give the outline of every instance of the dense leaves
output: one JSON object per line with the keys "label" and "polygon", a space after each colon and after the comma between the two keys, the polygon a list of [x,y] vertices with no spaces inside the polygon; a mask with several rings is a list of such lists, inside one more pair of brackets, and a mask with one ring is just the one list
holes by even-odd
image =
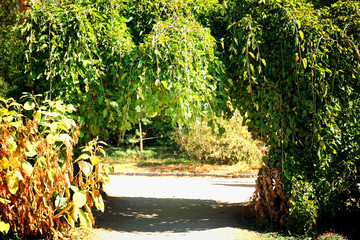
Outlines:
{"label": "dense leaves", "polygon": [[[96,0],[65,1],[45,1],[41,4],[36,4],[22,18],[21,26],[11,34],[5,33],[10,27],[3,23],[8,21],[14,24],[14,15],[5,16],[13,10],[2,5],[1,28],[6,30],[0,37],[1,52],[5,57],[0,60],[0,82],[13,83],[19,81],[30,90],[73,104],[77,110],[72,117],[79,117],[84,129],[79,136],[86,141],[99,134],[103,138],[110,137],[112,142],[121,142],[126,131],[136,124],[147,123],[160,114],[171,118],[183,133],[183,128],[203,119],[214,120],[226,107],[226,101],[231,100],[234,107],[238,109],[254,136],[267,143],[269,150],[258,183],[253,205],[261,221],[267,221],[295,232],[311,232],[324,221],[336,218],[339,214],[359,207],[359,194],[357,172],[360,163],[360,107],[359,84],[360,55],[359,48],[360,7],[358,1],[276,0],[185,1],[118,1]],[[78,206],[82,205],[81,196],[80,192],[76,196]],[[268,206],[281,210],[276,214]],[[24,68],[17,62],[25,59]],[[274,192],[265,189],[276,186]],[[20,75],[24,70],[26,81]],[[1,40],[12,37],[10,41]]]}
{"label": "dense leaves", "polygon": [[[233,82],[232,98],[239,108],[243,116],[250,120],[247,125],[254,130],[254,134],[267,141],[270,147],[269,155],[265,162],[268,166],[281,170],[281,180],[284,185],[285,196],[289,199],[287,221],[280,222],[292,230],[300,232],[314,230],[318,220],[325,219],[330,216],[336,217],[337,211],[343,211],[354,205],[354,199],[358,199],[358,190],[356,186],[356,166],[359,162],[359,115],[358,103],[359,99],[359,37],[355,32],[359,30],[359,4],[352,0],[350,4],[340,1],[330,7],[315,9],[311,3],[300,1],[231,1],[233,14],[228,30],[232,31],[229,57],[231,78]],[[269,198],[260,198],[256,201],[268,201]]]}
{"label": "dense leaves", "polygon": [[175,136],[176,143],[192,157],[203,163],[230,164],[236,165],[237,164],[249,165],[248,170],[241,167],[241,171],[248,171],[250,167],[257,168],[262,165],[261,162],[262,157],[261,148],[263,147],[261,141],[253,139],[246,126],[241,125],[243,119],[240,115],[239,111],[235,111],[230,119],[225,119],[221,117],[217,120],[218,124],[215,129],[210,126],[208,126],[209,118],[205,117],[195,122],[189,124],[188,128],[184,128],[182,132],[179,131]]}
{"label": "dense leaves", "polygon": [[211,36],[210,31],[202,26],[189,16],[187,19],[181,17],[171,18],[166,21],[160,21],[155,25],[152,33],[147,36],[144,43],[139,46],[138,52],[137,71],[135,69],[135,75],[139,78],[137,90],[137,96],[139,104],[146,108],[146,112],[150,115],[160,112],[158,109],[165,105],[166,111],[175,119],[185,121],[205,113],[207,110],[209,113],[216,107],[215,96],[220,96],[222,75],[224,72],[224,67],[215,55],[215,39]]}
{"label": "dense leaves", "polygon": [[[20,28],[22,33],[26,36],[26,58],[25,71],[28,76],[27,85],[37,93],[48,93],[50,97],[60,99],[75,106],[83,124],[83,135],[86,142],[93,136],[101,135],[104,139],[109,136],[122,138],[126,130],[143,119],[152,118],[165,109],[177,121],[185,121],[204,111],[209,111],[215,107],[213,99],[217,95],[221,95],[218,90],[222,88],[221,76],[224,72],[224,68],[216,57],[215,40],[211,35],[209,30],[201,26],[189,12],[183,17],[187,4],[164,2],[169,11],[168,18],[156,18],[153,27],[142,43],[134,47],[124,19],[120,14],[124,11],[131,19],[132,7],[116,3],[107,4],[106,1],[85,1],[65,1],[61,5],[50,2],[34,6]],[[145,13],[137,14],[144,17]],[[179,7],[179,15],[172,15],[177,13]],[[128,24],[132,26],[130,18]],[[156,9],[161,7],[156,5]]]}
{"label": "dense leaves", "polygon": [[0,5],[0,97],[5,97],[11,95],[21,95],[21,92],[25,90],[22,83],[23,65],[23,44],[18,35],[14,29],[18,20],[19,15],[18,10],[17,0],[3,0]]}
{"label": "dense leaves", "polygon": [[[132,47],[131,39],[125,24],[125,19],[119,16],[115,6],[99,1],[64,1],[62,5],[51,1],[40,5],[35,5],[20,27],[21,31],[26,37],[26,57],[25,72],[28,77],[27,84],[37,93],[43,93],[48,92],[50,98],[56,98],[72,104],[77,108],[77,116],[81,116],[81,122],[84,127],[81,136],[85,135],[84,141],[101,134],[100,128],[113,117],[108,113],[111,96],[107,95],[105,89],[120,85],[121,67],[120,62],[122,58]],[[121,85],[117,91],[122,90]]]}
{"label": "dense leaves", "polygon": [[176,0],[158,0],[156,1],[146,0],[140,1],[120,1],[123,5],[121,11],[124,16],[128,20],[127,24],[129,28],[134,41],[137,45],[145,41],[146,35],[151,33],[155,25],[160,21],[166,21],[170,18],[179,16],[182,17],[194,16],[198,20],[205,20],[204,15],[211,11],[212,7],[216,6],[218,1],[214,0],[190,0],[186,1]]}

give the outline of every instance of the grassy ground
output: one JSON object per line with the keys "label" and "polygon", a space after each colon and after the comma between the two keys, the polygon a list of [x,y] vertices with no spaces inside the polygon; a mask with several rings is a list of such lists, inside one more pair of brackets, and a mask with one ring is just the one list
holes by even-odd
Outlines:
{"label": "grassy ground", "polygon": [[141,152],[135,147],[116,148],[112,147],[105,149],[108,155],[104,160],[105,165],[114,166],[114,171],[135,172],[176,172],[199,173],[224,174],[232,175],[236,174],[247,173],[256,174],[260,166],[258,165],[250,165],[246,163],[238,163],[234,165],[211,164],[201,163],[195,159],[191,159],[186,153],[181,151],[175,146],[157,146],[145,147],[143,152]]}

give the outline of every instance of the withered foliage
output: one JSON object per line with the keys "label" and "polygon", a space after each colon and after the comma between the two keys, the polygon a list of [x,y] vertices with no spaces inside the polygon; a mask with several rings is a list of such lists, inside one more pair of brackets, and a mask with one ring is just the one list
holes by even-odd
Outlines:
{"label": "withered foliage", "polygon": [[[23,106],[11,100],[0,99],[0,215],[0,221],[4,229],[0,229],[5,235],[10,229],[24,237],[55,238],[63,238],[63,233],[77,222],[86,227],[91,227],[94,221],[91,211],[93,205],[103,211],[104,205],[99,189],[99,183],[109,181],[104,167],[100,166],[99,159],[96,155],[96,150],[102,150],[95,140],[84,148],[84,153],[77,160],[73,159],[73,148],[77,143],[80,132],[80,126],[65,116],[63,111],[70,111],[61,103],[49,104],[49,109],[42,107],[35,111],[35,103],[31,102]],[[32,119],[27,118],[22,114],[23,108],[34,111]],[[74,176],[74,165],[75,161],[79,165],[80,171]]]}

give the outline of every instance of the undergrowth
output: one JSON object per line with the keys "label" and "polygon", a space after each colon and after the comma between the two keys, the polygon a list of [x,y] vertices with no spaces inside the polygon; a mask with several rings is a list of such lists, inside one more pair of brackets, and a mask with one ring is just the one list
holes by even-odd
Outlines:
{"label": "undergrowth", "polygon": [[[100,194],[100,184],[108,181],[108,176],[105,168],[99,163],[100,159],[95,153],[102,150],[97,140],[92,141],[83,148],[83,154],[77,159],[73,159],[73,150],[78,141],[80,126],[68,116],[74,110],[72,106],[66,105],[59,101],[43,101],[41,106],[37,101],[41,96],[29,96],[29,101],[22,105],[11,99],[5,100],[0,97],[0,237],[5,238],[13,237],[51,239],[64,238],[64,233],[72,226],[80,225],[89,228],[95,223],[91,210],[92,205],[104,212],[104,203]],[[79,171],[74,171],[74,162],[79,166]],[[33,116],[29,118],[24,115]]]}
{"label": "undergrowth", "polygon": [[223,164],[235,164],[240,162],[244,162],[253,166],[260,166],[261,164],[262,153],[261,152],[262,142],[258,140],[254,140],[247,127],[242,124],[243,119],[238,110],[236,110],[230,119],[220,118],[217,120],[218,126],[214,129],[208,125],[209,119],[204,118],[203,120],[194,123],[190,123],[188,127],[179,131],[174,137],[176,143],[192,157],[193,157],[202,163]]}

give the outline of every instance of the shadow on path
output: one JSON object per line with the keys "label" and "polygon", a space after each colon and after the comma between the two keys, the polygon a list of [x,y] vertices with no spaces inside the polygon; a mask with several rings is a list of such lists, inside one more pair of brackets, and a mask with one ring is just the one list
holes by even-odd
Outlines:
{"label": "shadow on path", "polygon": [[184,199],[168,198],[121,197],[107,197],[106,208],[104,213],[97,211],[93,212],[96,219],[96,226],[103,229],[124,232],[172,232],[177,233],[208,230],[220,228],[233,227],[243,227],[250,215],[248,208],[245,203],[233,204],[223,203],[211,200]]}

